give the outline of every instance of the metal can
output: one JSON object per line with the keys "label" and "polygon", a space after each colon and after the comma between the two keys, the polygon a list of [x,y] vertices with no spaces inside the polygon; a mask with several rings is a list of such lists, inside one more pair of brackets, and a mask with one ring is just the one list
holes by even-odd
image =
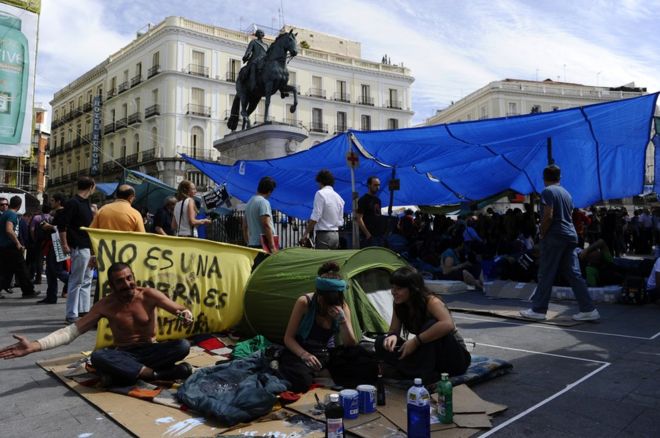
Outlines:
{"label": "metal can", "polygon": [[340,391],[341,404],[344,410],[344,419],[353,419],[358,418],[359,412],[359,396],[358,391],[350,389],[347,389]]}
{"label": "metal can", "polygon": [[376,387],[371,385],[359,385],[357,387],[359,402],[359,413],[372,413],[376,411]]}

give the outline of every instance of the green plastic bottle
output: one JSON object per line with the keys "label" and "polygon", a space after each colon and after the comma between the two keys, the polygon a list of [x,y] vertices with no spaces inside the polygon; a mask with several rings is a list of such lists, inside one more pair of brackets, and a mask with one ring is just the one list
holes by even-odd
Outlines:
{"label": "green plastic bottle", "polygon": [[0,12],[0,144],[19,144],[22,135],[28,86],[29,59],[28,40],[21,31],[21,20],[9,14]]}
{"label": "green plastic bottle", "polygon": [[445,424],[449,424],[453,423],[453,388],[451,382],[447,373],[441,373],[441,379],[437,385],[436,390],[438,397],[438,416],[441,423]]}

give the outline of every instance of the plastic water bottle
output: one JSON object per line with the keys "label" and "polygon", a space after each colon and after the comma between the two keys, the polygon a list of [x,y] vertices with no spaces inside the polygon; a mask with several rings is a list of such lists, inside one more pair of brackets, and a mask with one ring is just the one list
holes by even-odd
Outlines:
{"label": "plastic water bottle", "polygon": [[437,385],[436,391],[438,396],[438,416],[441,423],[445,424],[449,424],[453,423],[453,389],[452,384],[447,373],[441,373],[441,379]]}
{"label": "plastic water bottle", "polygon": [[422,385],[422,379],[416,378],[414,381],[414,386],[409,389],[407,395],[407,434],[408,438],[430,438],[430,396],[428,391]]}
{"label": "plastic water bottle", "polygon": [[344,412],[343,408],[339,401],[339,394],[330,394],[329,398],[330,402],[325,406],[326,426],[325,438],[344,438],[344,433],[343,416]]}

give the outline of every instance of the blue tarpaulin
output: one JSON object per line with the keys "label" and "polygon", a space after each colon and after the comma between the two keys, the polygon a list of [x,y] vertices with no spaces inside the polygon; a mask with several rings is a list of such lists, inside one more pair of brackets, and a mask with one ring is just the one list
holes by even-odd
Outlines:
{"label": "blue tarpaulin", "polygon": [[314,180],[319,169],[329,169],[335,176],[335,189],[344,199],[347,213],[351,208],[351,177],[345,156],[351,148],[360,156],[359,166],[356,170],[356,191],[366,193],[366,180],[370,175],[378,176],[383,183],[382,201],[387,204],[387,184],[393,172],[400,181],[400,189],[394,193],[394,205],[442,205],[482,199],[509,189],[525,194],[543,190],[542,171],[547,164],[547,140],[552,139],[552,155],[556,164],[562,168],[562,185],[572,193],[576,207],[585,207],[602,200],[615,199],[639,194],[643,190],[645,167],[645,153],[650,140],[651,125],[658,93],[640,97],[551,112],[512,117],[385,131],[349,131],[302,152],[272,160],[242,160],[230,166],[183,157],[218,184],[226,183],[230,195],[245,201],[254,194],[260,177],[272,176],[278,184],[270,199],[273,208],[295,217],[307,218],[311,213],[314,194],[318,187]]}

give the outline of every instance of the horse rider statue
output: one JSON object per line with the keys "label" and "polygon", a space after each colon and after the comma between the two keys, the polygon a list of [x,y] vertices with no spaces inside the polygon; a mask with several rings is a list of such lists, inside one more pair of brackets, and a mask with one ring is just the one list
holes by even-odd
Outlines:
{"label": "horse rider statue", "polygon": [[263,42],[264,32],[258,28],[255,32],[256,39],[254,39],[250,42],[242,59],[243,62],[246,63],[247,81],[249,85],[249,89],[254,89],[256,86],[256,82],[257,72],[260,60],[265,57],[269,46],[264,40]]}

